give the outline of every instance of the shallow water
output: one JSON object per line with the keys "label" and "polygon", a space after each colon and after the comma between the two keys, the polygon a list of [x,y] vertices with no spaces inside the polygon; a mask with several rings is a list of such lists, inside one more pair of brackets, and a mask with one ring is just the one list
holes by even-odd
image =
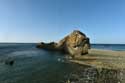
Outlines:
{"label": "shallow water", "polygon": [[[65,83],[68,81],[69,81],[73,83],[123,83],[125,75],[124,70],[114,70],[102,69],[98,69],[86,66],[82,66],[68,62],[69,61],[64,61],[64,55],[56,52],[50,52],[35,48],[35,45],[37,44],[0,44],[0,83]],[[13,66],[7,65],[4,62],[11,59],[14,60],[15,60],[15,62]]]}

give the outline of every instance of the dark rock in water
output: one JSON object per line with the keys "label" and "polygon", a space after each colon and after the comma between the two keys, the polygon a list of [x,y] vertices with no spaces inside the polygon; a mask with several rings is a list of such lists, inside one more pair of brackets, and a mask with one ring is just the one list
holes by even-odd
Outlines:
{"label": "dark rock in water", "polygon": [[46,50],[51,50],[49,51],[54,50],[58,50],[58,48],[56,48],[57,44],[58,43],[53,42],[47,43],[42,42],[38,44],[37,47],[38,48],[42,48]]}
{"label": "dark rock in water", "polygon": [[88,49],[90,49],[90,42],[88,37],[85,37],[87,36],[83,33],[77,30],[74,30],[73,32],[61,40],[57,43],[53,42],[49,43],[43,43],[43,42],[37,45],[37,48],[40,48],[48,50],[52,50],[59,51],[70,54],[70,55],[74,56],[88,54]]}
{"label": "dark rock in water", "polygon": [[5,61],[6,66],[7,65],[11,65],[12,66],[13,65],[15,61],[13,60],[9,60]]}

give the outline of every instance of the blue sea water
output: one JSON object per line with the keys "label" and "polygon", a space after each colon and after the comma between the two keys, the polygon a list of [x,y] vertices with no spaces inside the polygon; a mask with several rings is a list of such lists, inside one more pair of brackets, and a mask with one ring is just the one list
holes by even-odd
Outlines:
{"label": "blue sea water", "polygon": [[92,43],[91,48],[101,49],[110,50],[121,51],[125,51],[125,44],[93,44]]}
{"label": "blue sea water", "polygon": [[[67,61],[65,61],[64,54],[63,54],[56,52],[49,52],[44,50],[38,49],[36,48],[36,44],[34,43],[1,43],[0,46],[0,83],[67,83],[64,81],[70,78],[69,74],[70,76],[72,73],[73,72],[78,70],[80,66],[76,64],[71,63]],[[104,49],[117,50],[125,50],[125,45],[94,45],[96,44],[92,45],[92,48]],[[7,65],[4,63],[9,60],[14,60],[15,62],[13,66]],[[76,83],[84,83],[83,82],[73,82]],[[90,82],[84,82],[85,83],[92,83]],[[87,68],[85,65],[83,68]],[[90,76],[92,73],[93,72],[90,72]],[[109,82],[104,82],[107,83]]]}
{"label": "blue sea water", "polygon": [[[64,58],[62,54],[55,52],[49,52],[44,50],[38,49],[36,48],[36,44],[29,44],[21,43],[23,44],[15,43],[11,44],[7,43],[4,43],[0,44],[0,83],[58,83],[62,82],[65,78],[65,76],[75,69],[76,66],[65,61],[64,63]],[[15,62],[13,66],[7,65],[4,63],[9,60],[14,60]]]}

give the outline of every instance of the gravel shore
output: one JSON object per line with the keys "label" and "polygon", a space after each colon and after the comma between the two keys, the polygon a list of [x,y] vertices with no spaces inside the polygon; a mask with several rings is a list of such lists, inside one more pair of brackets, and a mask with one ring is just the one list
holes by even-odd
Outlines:
{"label": "gravel shore", "polygon": [[79,64],[81,67],[78,68],[78,70],[73,72],[68,76],[70,78],[64,83],[125,83],[125,51],[117,51],[105,50],[95,49],[91,49],[90,51],[89,49],[89,54],[81,56],[74,57],[76,58],[74,59],[69,60],[74,63]]}
{"label": "gravel shore", "polygon": [[90,66],[97,68],[101,68],[114,69],[125,69],[125,51],[117,51],[105,50],[95,49],[91,49],[90,51],[89,49],[89,54],[81,56],[74,57],[76,58],[72,60],[69,61],[76,63]]}

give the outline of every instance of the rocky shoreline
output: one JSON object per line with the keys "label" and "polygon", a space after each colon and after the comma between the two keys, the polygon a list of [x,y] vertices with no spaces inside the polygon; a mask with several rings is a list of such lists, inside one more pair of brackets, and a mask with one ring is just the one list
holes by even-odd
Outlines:
{"label": "rocky shoreline", "polygon": [[100,68],[96,68],[88,66],[83,65],[79,67],[78,70],[74,71],[69,75],[65,78],[68,78],[68,80],[65,80],[67,81],[63,83],[123,83],[125,82],[124,78],[125,70],[118,70],[112,69]]}
{"label": "rocky shoreline", "polygon": [[53,42],[47,43],[42,42],[37,45],[37,48],[39,48],[51,51],[60,51],[67,54],[71,55],[73,57],[80,55],[83,55],[88,54],[88,49],[90,49],[90,42],[88,37],[83,33],[77,30],[74,30],[73,32],[65,37],[57,43]]}
{"label": "rocky shoreline", "polygon": [[71,57],[73,58],[69,58],[71,62],[77,63],[80,64],[87,65],[95,67],[107,68],[114,69],[125,68],[125,52],[123,51],[115,51],[107,50],[93,49],[89,49],[91,48],[89,38],[83,33],[77,30],[74,30],[73,32],[65,37],[57,43],[53,42],[49,43],[45,43],[43,42],[37,45],[37,49],[38,48],[51,51],[56,51],[61,52],[66,54],[64,55],[69,55],[65,57]]}
{"label": "rocky shoreline", "polygon": [[70,63],[71,61],[72,63],[80,65],[78,68],[78,70],[71,73],[68,77],[68,78],[65,83],[125,83],[125,58],[124,54],[125,56],[125,51],[118,51],[106,50],[94,49],[90,49],[89,52],[89,54],[82,56],[78,56],[74,58],[76,59],[70,59]]}
{"label": "rocky shoreline", "polygon": [[[77,30],[74,30],[72,33],[65,37],[57,43],[53,42],[49,43],[45,43],[43,42],[37,45],[37,49],[38,48],[51,51],[56,51],[66,53],[66,54],[68,58],[67,58],[70,62],[81,65],[82,67],[77,68],[82,70],[74,71],[78,73],[74,73],[73,73],[70,75],[68,80],[62,83],[65,83],[100,83],[124,83],[125,81],[125,80],[120,78],[121,77],[125,77],[125,56],[125,51],[117,51],[107,50],[93,49],[89,49],[91,48],[89,38],[83,33]],[[84,66],[88,66],[87,68]],[[124,75],[124,76],[120,76],[120,75]],[[106,77],[109,76],[109,78]],[[77,72],[81,72],[79,73]],[[121,71],[122,70],[124,71]],[[85,74],[82,74],[83,73]]]}

